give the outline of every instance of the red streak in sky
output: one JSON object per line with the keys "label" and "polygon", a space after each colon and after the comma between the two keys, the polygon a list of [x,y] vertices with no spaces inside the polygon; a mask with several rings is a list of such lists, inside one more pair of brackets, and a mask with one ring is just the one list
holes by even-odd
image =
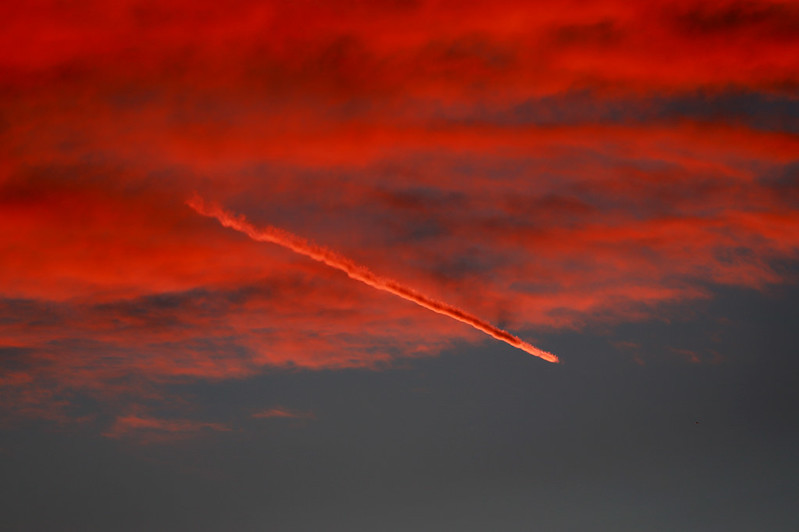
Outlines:
{"label": "red streak in sky", "polygon": [[475,316],[446,303],[438,301],[390,279],[379,276],[371,271],[334,252],[291,233],[275,227],[268,226],[258,230],[241,215],[234,215],[213,204],[208,204],[198,196],[194,196],[186,202],[193,209],[200,214],[217,219],[222,225],[244,233],[254,240],[274,243],[346,273],[351,278],[362,282],[374,288],[391,293],[437,313],[447,316],[467,324],[499,340],[549,362],[558,363],[559,359],[555,355],[537,348]]}

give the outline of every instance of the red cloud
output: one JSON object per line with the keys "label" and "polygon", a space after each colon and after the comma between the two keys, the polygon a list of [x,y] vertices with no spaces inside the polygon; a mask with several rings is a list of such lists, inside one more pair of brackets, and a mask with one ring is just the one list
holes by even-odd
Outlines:
{"label": "red cloud", "polygon": [[[796,259],[799,248],[799,188],[795,171],[799,142],[792,116],[799,50],[796,7],[787,2],[575,2],[553,7],[551,2],[330,2],[155,3],[136,0],[129,2],[25,2],[0,6],[0,392],[18,414],[69,420],[79,397],[89,397],[117,412],[144,397],[163,400],[166,384],[195,379],[242,379],[272,367],[310,368],[385,367],[398,357],[425,356],[482,337],[465,327],[349,282],[346,277],[278,248],[256,244],[197,215],[183,204],[193,191],[246,215],[255,224],[283,227],[343,253],[358,263],[531,339],[535,330],[579,327],[600,320],[646,319],[667,305],[710,296],[713,283],[757,288],[791,279],[775,264]],[[122,417],[110,434],[132,434],[137,420]],[[732,102],[703,112],[704,107],[728,95]]]}
{"label": "red cloud", "polygon": [[600,0],[553,5],[547,2],[460,2],[420,1],[399,8],[395,2],[345,3],[239,1],[223,7],[216,3],[175,1],[159,4],[144,0],[130,2],[65,4],[53,1],[28,2],[4,8],[0,64],[14,84],[28,86],[87,77],[107,85],[142,81],[223,87],[248,87],[251,92],[267,91],[282,96],[299,92],[340,99],[353,95],[409,95],[450,99],[475,95],[513,95],[559,91],[576,85],[645,90],[655,88],[679,89],[701,85],[724,86],[732,84],[776,88],[796,83],[796,26],[799,15],[793,3],[774,1],[726,1],[713,3],[665,0],[635,3]]}

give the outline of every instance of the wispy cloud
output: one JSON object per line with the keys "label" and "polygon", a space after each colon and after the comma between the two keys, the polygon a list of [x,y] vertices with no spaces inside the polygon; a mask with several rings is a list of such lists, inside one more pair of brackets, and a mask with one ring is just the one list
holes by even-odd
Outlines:
{"label": "wispy cloud", "polygon": [[284,418],[293,419],[315,419],[315,415],[309,411],[303,411],[290,409],[283,407],[273,407],[253,413],[251,417],[258,419]]}
{"label": "wispy cloud", "polygon": [[117,417],[112,426],[102,434],[108,438],[121,439],[130,439],[142,443],[152,443],[173,441],[194,435],[202,431],[227,431],[231,430],[228,426],[218,423],[207,422],[184,419],[165,419],[133,414],[131,415]]}
{"label": "wispy cloud", "polygon": [[791,119],[797,108],[797,11],[793,2],[669,0],[633,3],[593,0],[574,6],[504,0],[450,5],[436,1],[347,3],[237,1],[235,10],[214,2],[69,3],[39,0],[0,7],[0,223],[0,308],[0,400],[8,414],[60,420],[84,416],[75,406],[88,402],[116,417],[144,397],[166,401],[169,385],[195,380],[244,379],[273,368],[383,368],[404,357],[430,356],[482,338],[478,332],[357,283],[340,282],[339,273],[272,246],[260,246],[203,219],[182,205],[193,190],[245,215],[255,228],[269,224],[306,236],[401,284],[527,337],[535,332],[659,317],[688,302],[711,297],[717,284],[758,289],[793,279],[785,263],[799,258],[799,138]]}

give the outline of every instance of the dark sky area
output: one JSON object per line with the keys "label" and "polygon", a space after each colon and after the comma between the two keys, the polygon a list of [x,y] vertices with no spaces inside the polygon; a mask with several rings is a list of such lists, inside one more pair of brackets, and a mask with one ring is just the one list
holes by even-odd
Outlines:
{"label": "dark sky area", "polygon": [[[522,2],[381,1],[118,1],[69,3],[39,0],[0,5],[0,530],[19,531],[636,531],[799,531],[799,202],[799,12],[795,3],[768,0],[703,2],[698,0]],[[557,355],[559,364],[538,357],[537,348]],[[218,222],[235,217],[239,231]]]}

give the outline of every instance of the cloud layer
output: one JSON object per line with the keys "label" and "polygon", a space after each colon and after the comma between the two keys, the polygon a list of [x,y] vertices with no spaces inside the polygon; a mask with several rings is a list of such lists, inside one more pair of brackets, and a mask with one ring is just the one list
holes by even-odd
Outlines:
{"label": "cloud layer", "polygon": [[183,203],[193,190],[245,214],[254,224],[278,226],[332,246],[353,260],[534,340],[536,331],[578,328],[599,321],[645,320],[668,306],[710,296],[714,283],[755,288],[792,280],[784,263],[795,260],[799,244],[798,10],[791,2],[620,2],[605,0],[558,3],[500,2],[234,2],[130,2],[26,2],[0,7],[0,388],[11,413],[74,420],[87,400],[109,405],[122,415],[109,433],[122,434],[148,416],[132,406],[147,400],[166,401],[165,384],[196,379],[240,379],[274,367],[312,368],[382,367],[401,357],[428,356],[482,337],[468,328],[350,282],[341,274],[279,249],[259,245],[191,212]]}

